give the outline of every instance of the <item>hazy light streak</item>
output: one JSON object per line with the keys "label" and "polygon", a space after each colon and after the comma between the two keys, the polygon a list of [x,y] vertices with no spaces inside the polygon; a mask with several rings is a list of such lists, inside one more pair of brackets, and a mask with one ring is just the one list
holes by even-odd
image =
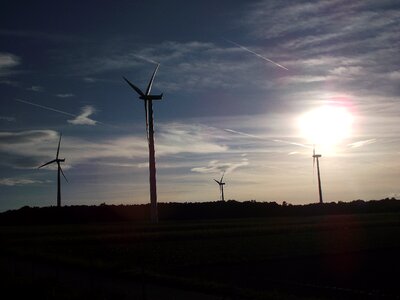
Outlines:
{"label": "hazy light streak", "polygon": [[242,49],[255,55],[260,58],[273,64],[288,71],[289,71],[289,69],[285,67],[280,64],[273,61],[272,60],[265,57],[251,50],[244,46],[230,40],[224,39],[226,41]]}

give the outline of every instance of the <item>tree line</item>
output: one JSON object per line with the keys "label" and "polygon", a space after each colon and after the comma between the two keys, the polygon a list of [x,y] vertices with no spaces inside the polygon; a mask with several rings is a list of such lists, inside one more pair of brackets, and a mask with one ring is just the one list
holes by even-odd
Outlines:
{"label": "tree line", "polygon": [[[280,205],[276,202],[258,202],[254,200],[241,202],[233,200],[208,202],[193,202],[179,203],[175,202],[163,203],[158,203],[158,212],[160,221],[173,220],[192,220],[211,219],[244,218],[288,217],[303,216],[309,216],[343,214],[380,213],[400,212],[400,201],[394,198],[387,199],[365,201],[360,199],[349,202],[333,202],[320,204],[318,203],[298,205],[294,205],[284,202]],[[80,223],[115,222],[131,221],[148,222],[150,214],[150,204],[126,205],[109,205],[103,204],[95,206],[82,205],[58,207],[53,206],[47,207],[33,207],[25,206],[19,209],[0,213],[0,225],[25,224],[57,224]]]}

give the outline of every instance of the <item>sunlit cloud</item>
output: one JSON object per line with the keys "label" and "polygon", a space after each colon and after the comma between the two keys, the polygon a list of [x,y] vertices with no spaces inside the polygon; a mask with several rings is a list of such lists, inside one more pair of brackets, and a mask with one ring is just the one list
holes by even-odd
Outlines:
{"label": "sunlit cloud", "polygon": [[187,125],[179,123],[169,123],[161,126],[160,131],[157,138],[158,142],[157,152],[161,155],[167,155],[170,153],[218,153],[227,151],[228,147],[225,145],[220,145],[210,133],[215,129],[204,125]]}
{"label": "sunlit cloud", "polygon": [[96,111],[94,107],[92,106],[85,106],[81,108],[81,114],[76,117],[75,119],[69,120],[67,122],[74,125],[96,125],[97,121],[90,119],[89,116],[93,114]]}

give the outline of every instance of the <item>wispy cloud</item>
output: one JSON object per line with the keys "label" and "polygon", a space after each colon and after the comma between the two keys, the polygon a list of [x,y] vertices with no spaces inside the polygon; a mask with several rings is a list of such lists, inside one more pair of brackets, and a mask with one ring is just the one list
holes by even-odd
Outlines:
{"label": "wispy cloud", "polygon": [[201,173],[219,173],[224,172],[229,173],[233,172],[237,168],[249,165],[248,159],[247,158],[243,158],[238,162],[221,162],[217,160],[210,161],[207,166],[201,167],[196,167],[191,169],[191,171]]}
{"label": "wispy cloud", "polygon": [[89,118],[89,116],[93,114],[96,111],[94,107],[92,106],[85,106],[81,108],[81,114],[75,117],[77,118],[70,120],[68,120],[68,123],[75,125],[96,125],[97,121],[94,120]]}
{"label": "wispy cloud", "polygon": [[[264,71],[252,57],[243,56],[242,51],[236,46],[218,45],[214,43],[193,41],[185,42],[166,41],[155,46],[151,45],[134,49],[130,52],[116,53],[109,53],[95,57],[87,57],[83,60],[75,62],[75,72],[84,78],[85,82],[97,82],[99,76],[109,72],[122,71],[129,76],[128,72],[135,70],[135,78],[145,78],[142,83],[138,81],[138,85],[145,84],[151,68],[150,63],[161,62],[161,67],[158,74],[156,88],[166,91],[175,91],[179,90],[190,91],[199,91],[205,88],[234,88],[246,86],[265,86],[266,82],[262,76]],[[242,80],[247,77],[252,80]]]}
{"label": "wispy cloud", "polygon": [[250,134],[235,130],[231,129],[223,129],[227,132],[239,135],[246,137],[254,138],[258,139],[262,139],[262,138],[255,135]]}
{"label": "wispy cloud", "polygon": [[[136,134],[123,135],[113,138],[100,139],[95,142],[71,136],[63,135],[62,150],[63,155],[67,158],[69,163],[73,165],[90,162],[94,160],[99,160],[103,163],[124,165],[129,164],[137,165],[147,158],[148,154],[148,148],[144,135],[142,133],[135,135]],[[33,130],[31,131],[9,132],[0,132],[0,152],[2,152],[0,163],[4,165],[11,165],[16,168],[36,168],[40,162],[53,157],[56,150],[58,139],[58,133],[51,130]],[[222,145],[206,134],[205,128],[201,126],[188,125],[174,123],[170,124],[160,124],[157,139],[156,153],[158,157],[164,157],[182,154],[191,154],[204,155],[216,153],[222,153],[228,150],[227,146]]]}
{"label": "wispy cloud", "polygon": [[35,180],[31,179],[23,178],[0,178],[0,185],[7,186],[21,186],[25,185],[38,184],[47,183],[48,181]]}
{"label": "wispy cloud", "polygon": [[[278,1],[263,0],[251,4],[238,23],[248,29],[249,36],[264,45],[264,52],[273,54],[278,53],[279,61],[293,71],[284,77],[286,90],[292,86],[298,91],[305,88],[316,91],[325,89],[351,91],[360,96],[375,94],[397,95],[398,90],[392,80],[397,78],[398,67],[400,59],[396,54],[400,46],[400,42],[398,38],[400,12],[394,1],[348,1],[336,0],[330,1],[320,0],[311,2],[286,0]],[[261,41],[272,41],[267,43]]]}
{"label": "wispy cloud", "polygon": [[67,98],[74,97],[75,95],[71,93],[63,93],[59,94],[56,94],[57,97],[62,98]]}
{"label": "wispy cloud", "polygon": [[14,117],[4,116],[0,116],[0,121],[15,122],[16,120],[16,118]]}
{"label": "wispy cloud", "polygon": [[166,155],[169,153],[219,153],[224,152],[228,149],[226,145],[222,145],[216,142],[212,135],[209,135],[213,128],[198,124],[187,125],[180,123],[170,123],[166,124],[162,124],[157,139],[159,143],[157,148],[157,152]]}
{"label": "wispy cloud", "polygon": [[36,92],[40,92],[44,91],[44,88],[41,86],[32,86],[26,89],[32,91]]}
{"label": "wispy cloud", "polygon": [[13,54],[8,53],[4,53],[0,52],[0,76],[4,76],[9,75],[13,73],[11,69],[19,65],[20,65],[21,61],[19,57]]}

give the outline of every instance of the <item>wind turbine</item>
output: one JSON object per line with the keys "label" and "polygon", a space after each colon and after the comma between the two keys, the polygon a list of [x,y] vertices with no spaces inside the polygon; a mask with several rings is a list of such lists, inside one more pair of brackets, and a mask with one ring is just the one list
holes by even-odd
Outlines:
{"label": "wind turbine", "polygon": [[60,136],[57,150],[56,157],[55,159],[44,164],[38,167],[38,169],[39,169],[45,166],[53,163],[57,163],[58,168],[57,171],[57,207],[60,207],[61,205],[61,190],[60,177],[60,173],[61,173],[67,182],[69,182],[68,181],[61,167],[60,162],[65,162],[65,158],[61,159],[59,157],[59,152],[60,148],[61,138],[62,135],[60,133]]}
{"label": "wind turbine", "polygon": [[315,144],[313,150],[313,156],[312,154],[313,160],[313,171],[315,167],[315,163],[316,161],[317,171],[318,182],[319,194],[319,203],[322,204],[323,202],[322,191],[321,182],[320,173],[319,162],[319,158],[323,156],[320,154],[315,154]]}
{"label": "wind turbine", "polygon": [[152,100],[161,100],[163,95],[164,94],[156,95],[150,95],[151,90],[155,75],[159,67],[158,63],[153,73],[145,93],[142,92],[138,87],[133,84],[127,79],[123,77],[126,82],[139,94],[139,99],[144,100],[145,113],[146,119],[146,132],[148,141],[149,151],[149,170],[150,192],[151,219],[151,222],[156,223],[158,222],[157,202],[156,179],[155,151],[154,142],[154,134],[153,113]]}
{"label": "wind turbine", "polygon": [[226,184],[223,182],[223,178],[225,173],[225,171],[222,175],[221,179],[219,181],[215,179],[213,180],[217,183],[218,183],[220,189],[221,197],[221,201],[224,201],[224,191],[223,186]]}

